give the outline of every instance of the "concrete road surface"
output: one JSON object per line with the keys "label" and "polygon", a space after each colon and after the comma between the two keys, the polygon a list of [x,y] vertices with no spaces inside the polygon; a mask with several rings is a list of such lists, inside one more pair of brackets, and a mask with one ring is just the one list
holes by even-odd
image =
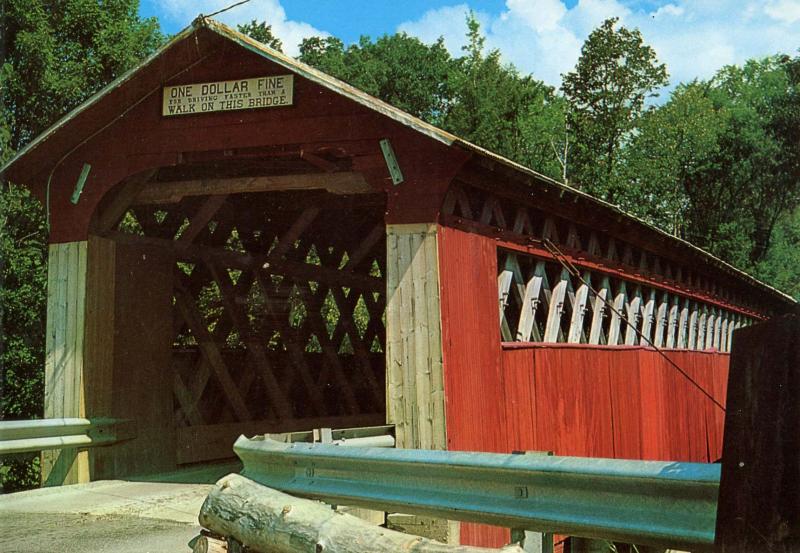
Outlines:
{"label": "concrete road surface", "polygon": [[78,485],[39,489],[0,496],[0,553],[190,553],[188,543],[200,530],[197,520],[200,508],[213,482],[225,474],[238,471],[238,467],[229,465],[200,471],[176,473],[141,478],[148,481],[102,481]]}

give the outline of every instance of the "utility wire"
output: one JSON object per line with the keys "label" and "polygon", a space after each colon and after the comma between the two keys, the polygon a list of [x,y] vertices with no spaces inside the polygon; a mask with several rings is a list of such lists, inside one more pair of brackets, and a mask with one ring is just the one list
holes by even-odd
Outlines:
{"label": "utility wire", "polygon": [[227,11],[238,6],[249,2],[251,0],[243,0],[239,2],[238,2],[207,15],[201,17],[207,18],[205,17],[212,17],[219,14]]}
{"label": "utility wire", "polygon": [[597,290],[588,282],[583,277],[580,271],[561,251],[550,239],[546,238],[541,242],[548,251],[564,268],[568,273],[579,280],[593,293],[595,297],[600,298],[607,307],[622,320],[644,341],[660,355],[675,369],[719,408],[724,412],[726,411],[725,407],[694,379],[671,359],[633,324],[628,319],[626,316],[618,311],[609,300],[599,294]]}

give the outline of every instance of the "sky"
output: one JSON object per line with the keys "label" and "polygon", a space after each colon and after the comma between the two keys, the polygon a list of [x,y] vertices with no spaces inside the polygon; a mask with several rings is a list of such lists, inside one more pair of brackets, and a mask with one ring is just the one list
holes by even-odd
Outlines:
{"label": "sky", "polygon": [[[624,26],[639,28],[646,43],[654,48],[660,61],[667,63],[671,84],[710,77],[723,66],[778,53],[796,55],[800,46],[800,0],[453,0],[399,0],[252,0],[214,17],[231,25],[257,20],[267,22],[282,41],[286,54],[297,55],[299,42],[305,37],[334,35],[350,45],[362,35],[374,37],[402,31],[429,43],[442,36],[452,55],[460,55],[466,31],[465,15],[471,9],[481,23],[488,47],[500,50],[503,60],[553,86],[560,86],[561,75],[573,69],[587,35],[606,18],[616,15]],[[157,16],[165,33],[174,33],[185,27],[200,13],[209,14],[232,4],[237,0],[141,0],[141,16]]]}

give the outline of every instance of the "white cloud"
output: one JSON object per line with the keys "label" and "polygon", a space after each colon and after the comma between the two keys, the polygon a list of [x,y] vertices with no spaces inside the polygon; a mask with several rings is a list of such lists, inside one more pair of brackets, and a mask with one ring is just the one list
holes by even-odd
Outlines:
{"label": "white cloud", "polygon": [[800,20],[800,1],[796,0],[779,0],[768,2],[764,9],[765,13],[773,19],[791,24]]}
{"label": "white cloud", "polygon": [[[319,30],[307,23],[287,19],[286,13],[279,0],[253,0],[249,2],[214,16],[215,19],[232,26],[249,22],[253,20],[263,21],[272,26],[273,34],[282,41],[284,50],[288,55],[295,56],[299,54],[299,45],[303,38],[314,36],[329,36],[329,33]],[[162,0],[161,5],[167,18],[186,26],[201,13],[207,15],[231,5],[231,0]]]}
{"label": "white cloud", "polygon": [[661,6],[655,11],[650,13],[650,16],[655,19],[665,16],[679,16],[683,15],[685,11],[683,7],[672,4],[666,4]]}
{"label": "white cloud", "polygon": [[[645,41],[655,49],[660,61],[667,63],[672,85],[698,78],[708,78],[725,64],[743,63],[747,59],[781,53],[794,54],[800,45],[800,0],[743,1],[739,0],[666,0],[645,2],[634,0],[580,0],[569,8],[566,0],[506,0],[505,10],[498,14],[479,14],[488,47],[500,49],[506,61],[554,86],[560,85],[561,75],[574,67],[580,54],[580,48],[589,33],[607,17],[618,16],[624,26],[640,28]],[[417,20],[403,23],[399,28],[430,43],[442,35],[452,54],[459,55],[466,29],[462,17],[469,8],[468,2],[428,11]]]}
{"label": "white cloud", "polygon": [[[425,43],[434,43],[439,37],[443,37],[449,50],[457,55],[461,52],[461,48],[466,44],[466,17],[470,10],[468,4],[459,4],[430,10],[425,13],[420,19],[399,24],[397,31],[406,33],[417,37]],[[491,22],[491,18],[483,12],[474,11],[474,14],[484,30]]]}

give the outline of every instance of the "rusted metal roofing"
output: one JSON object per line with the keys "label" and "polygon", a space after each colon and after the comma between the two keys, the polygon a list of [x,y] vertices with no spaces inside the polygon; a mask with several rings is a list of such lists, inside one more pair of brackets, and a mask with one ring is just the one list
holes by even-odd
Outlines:
{"label": "rusted metal roofing", "polygon": [[[461,148],[489,161],[499,164],[526,178],[531,186],[543,185],[559,189],[565,194],[594,205],[612,217],[622,217],[639,225],[642,229],[700,257],[704,262],[725,272],[788,303],[796,304],[794,298],[742,271],[685,240],[670,234],[627,212],[614,205],[568,185],[545,176],[531,169],[436,127],[350,85],[271,48],[221,23],[201,15],[188,27],[174,36],[170,41],[141,63],[109,84],[70,112],[24,147],[0,169],[0,176],[25,157],[68,126],[73,119],[97,103],[110,93],[124,86],[139,72],[152,64],[166,52],[190,37],[200,29],[206,29],[303,77],[447,146]],[[83,143],[112,123],[112,119],[78,145]],[[56,165],[69,155],[77,146],[66,153]],[[138,102],[133,102],[127,109],[134,107]]]}

